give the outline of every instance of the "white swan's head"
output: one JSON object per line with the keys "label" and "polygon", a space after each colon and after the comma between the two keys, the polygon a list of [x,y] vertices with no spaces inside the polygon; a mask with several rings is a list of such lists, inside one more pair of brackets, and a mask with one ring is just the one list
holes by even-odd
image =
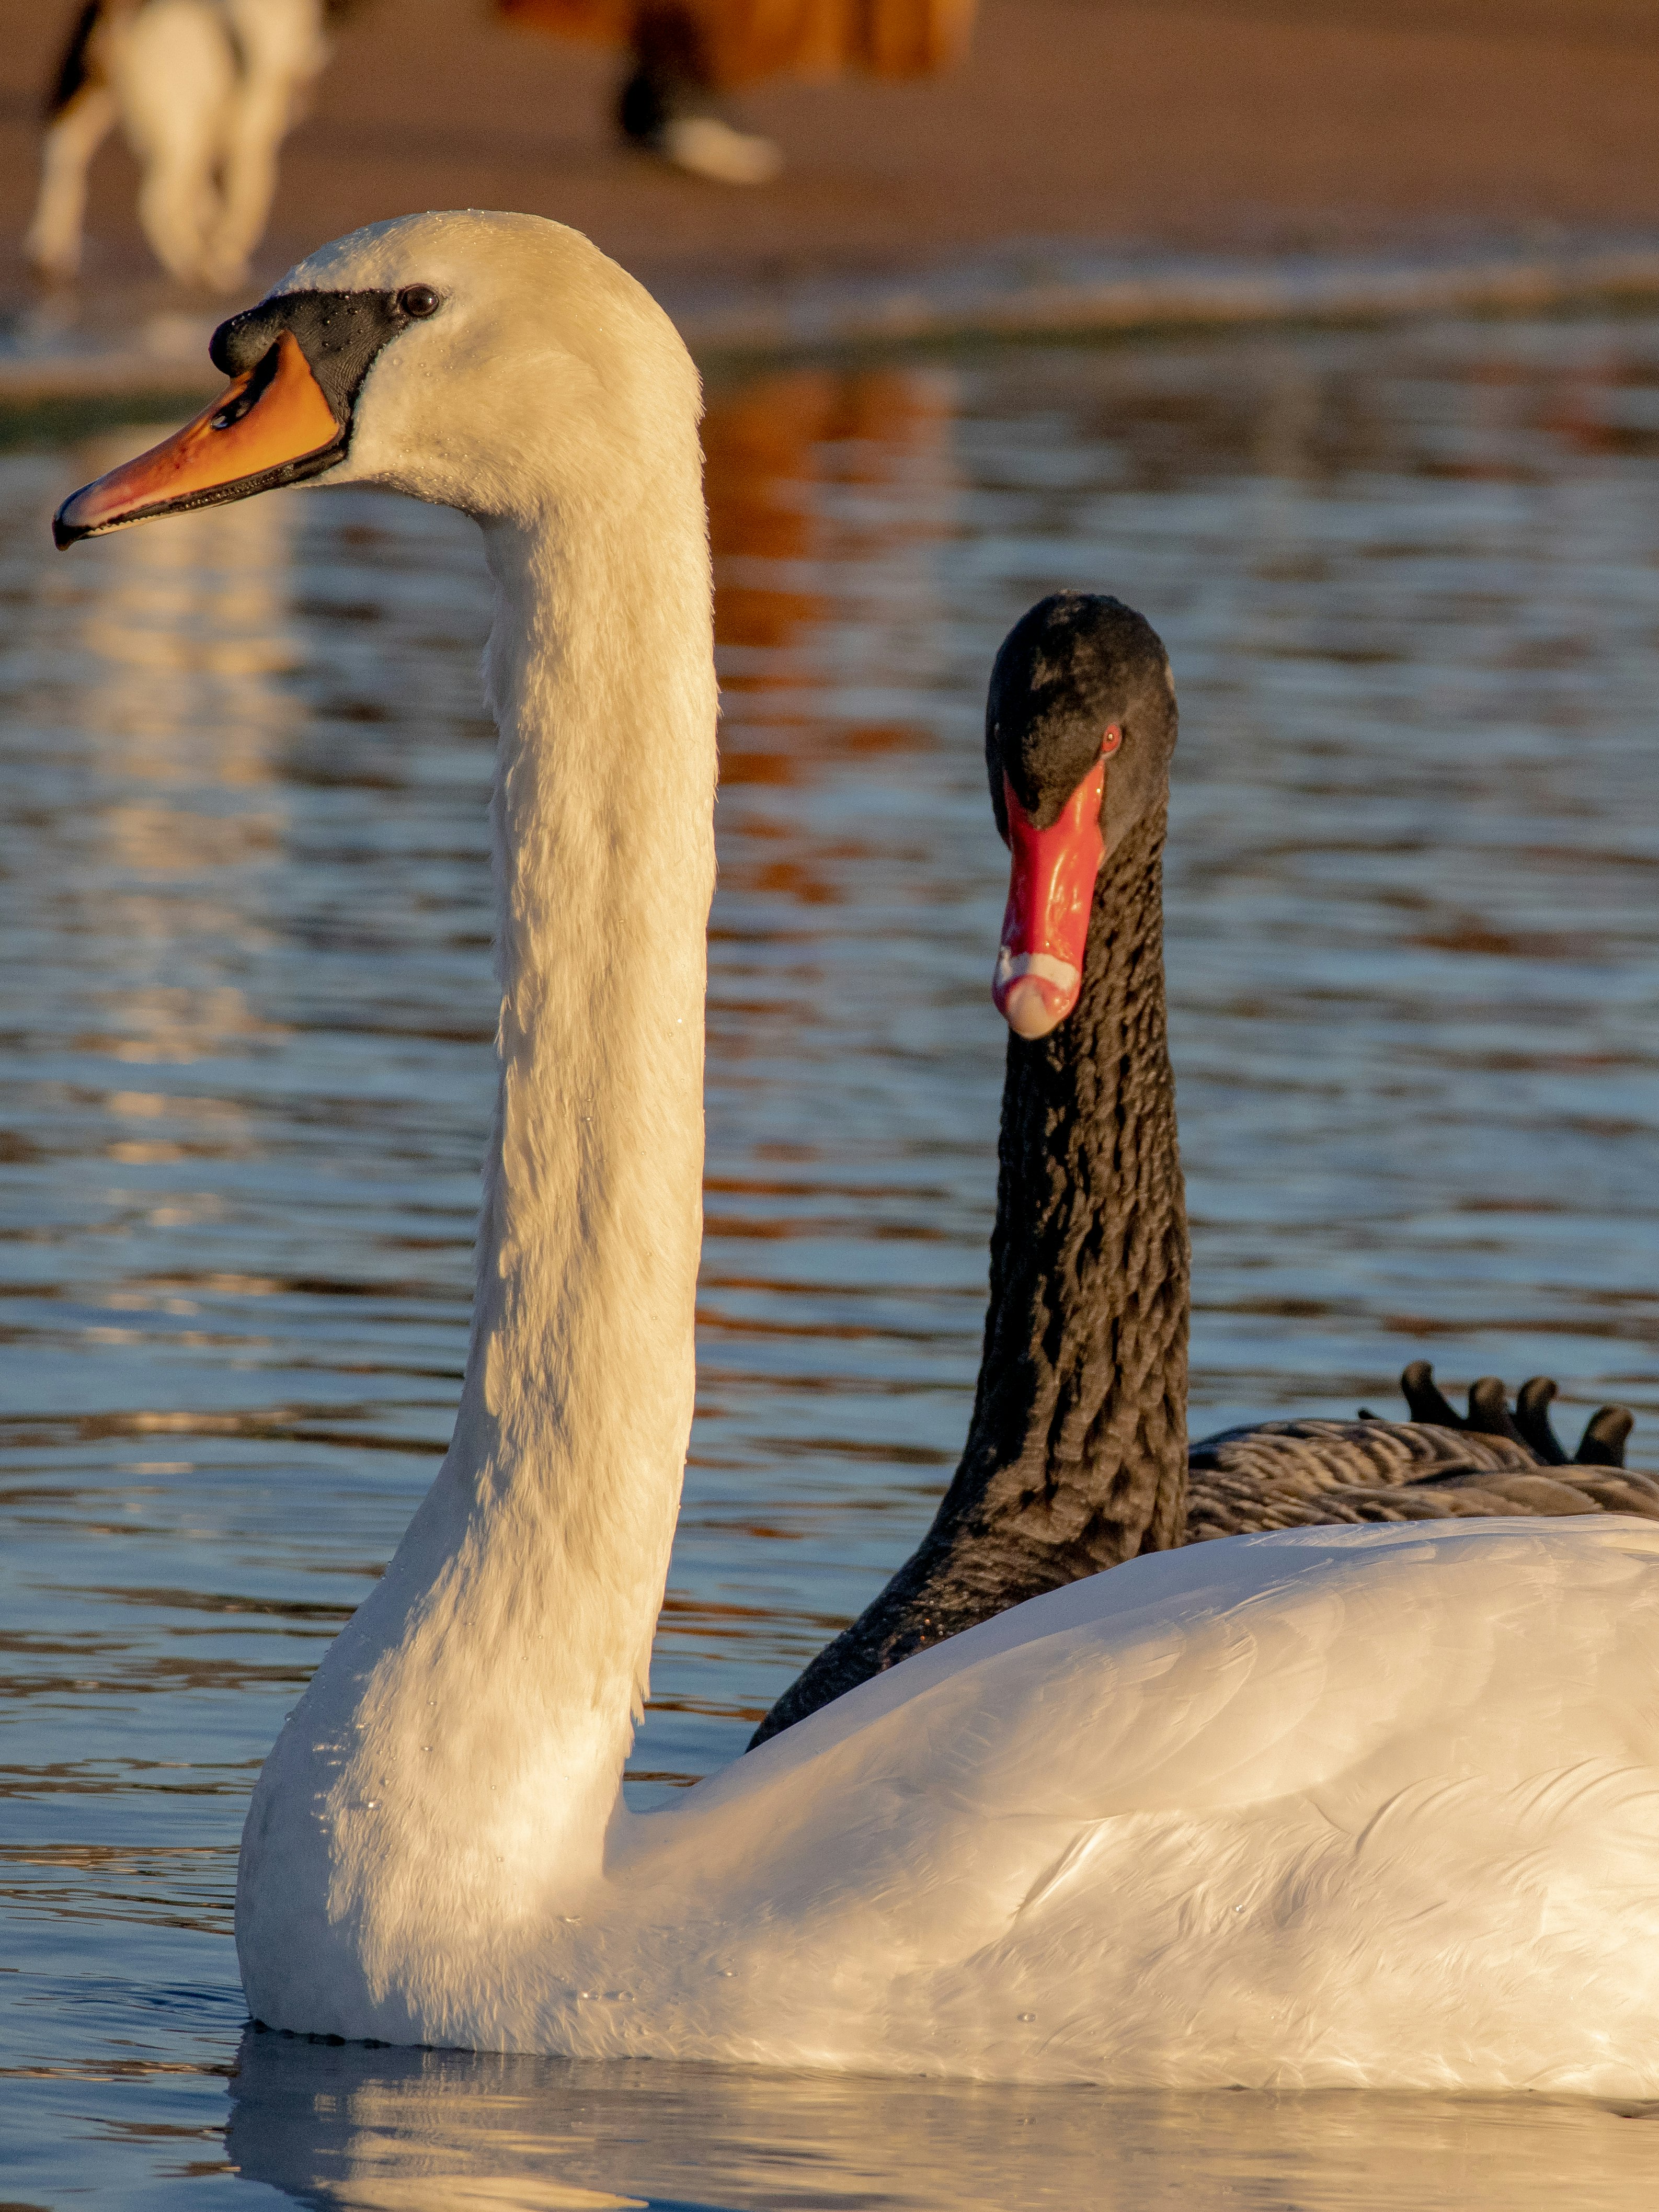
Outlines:
{"label": "white swan's head", "polygon": [[402,217],[355,232],[302,260],[259,305],[223,323],[212,338],[211,357],[234,380],[219,399],[172,438],[74,494],[54,520],[58,546],[138,522],[313,478],[381,484],[491,520],[532,522],[553,505],[649,495],[653,480],[694,456],[699,398],[696,374],[672,324],[641,286],[578,233],[541,216],[465,210]]}
{"label": "white swan's head", "polygon": [[1135,827],[1165,804],[1177,724],[1176,697],[1164,647],[1146,619],[1113,597],[1064,591],[1038,602],[1015,625],[998,653],[987,700],[986,760],[998,826],[1012,857],[1010,891],[994,977],[993,999],[1015,1034],[1030,1042],[1048,1036],[1072,1012],[1080,994],[1091,915],[1103,863]]}

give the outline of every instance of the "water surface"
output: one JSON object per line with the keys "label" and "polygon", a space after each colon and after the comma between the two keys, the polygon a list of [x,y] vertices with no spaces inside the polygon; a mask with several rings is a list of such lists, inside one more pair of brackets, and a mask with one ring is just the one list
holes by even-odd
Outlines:
{"label": "water surface", "polygon": [[[956,1460],[977,1357],[1003,1043],[987,991],[1005,878],[977,749],[990,654],[1029,600],[1066,582],[1120,592],[1164,633],[1183,699],[1168,888],[1173,1033],[1194,1237],[1194,1430],[1272,1411],[1385,1407],[1404,1358],[1426,1349],[1448,1379],[1555,1373],[1577,1421],[1608,1397],[1638,1408],[1637,1462],[1659,1464],[1655,1150],[1659,983],[1659,323],[1499,324],[811,368],[716,387],[708,427],[725,704],[710,1015],[710,1136],[699,1419],[632,1796],[647,1805],[738,1753],[757,1713],[909,1548]],[[390,1553],[446,1442],[464,1353],[476,1180],[493,1080],[485,808],[492,755],[476,675],[488,599],[475,535],[458,517],[355,490],[273,496],[52,556],[44,525],[63,493],[143,441],[143,432],[0,460],[0,737],[7,802],[0,833],[0,1482],[6,1734],[0,1752],[0,2192],[13,2204],[537,2206],[631,2198],[724,2206],[1638,2204],[1650,2187],[1655,2121],[1595,2107],[1353,2099],[1123,2099],[355,2051],[246,2034],[228,1929],[237,1834],[253,1771],[324,1645]]]}

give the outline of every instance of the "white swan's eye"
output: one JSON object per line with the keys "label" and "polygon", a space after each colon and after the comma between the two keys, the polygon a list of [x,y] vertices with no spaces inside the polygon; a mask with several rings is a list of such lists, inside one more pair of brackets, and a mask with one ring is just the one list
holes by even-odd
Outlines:
{"label": "white swan's eye", "polygon": [[404,313],[413,318],[426,318],[434,313],[440,303],[439,295],[432,287],[422,283],[404,288],[398,295],[398,305]]}

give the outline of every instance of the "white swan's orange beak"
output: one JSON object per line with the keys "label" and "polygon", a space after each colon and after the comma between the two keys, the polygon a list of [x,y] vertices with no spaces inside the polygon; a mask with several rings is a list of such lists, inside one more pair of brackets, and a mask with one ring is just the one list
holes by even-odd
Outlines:
{"label": "white swan's orange beak", "polygon": [[79,490],[64,502],[53,520],[54,542],[61,550],[79,539],[154,518],[235,499],[315,473],[318,459],[344,442],[345,434],[293,332],[285,331],[256,366],[236,379],[214,404],[165,441]]}
{"label": "white swan's orange beak", "polygon": [[[1033,824],[1005,775],[1004,783],[1012,865],[1010,889],[994,977],[993,1000],[1015,1034],[1029,1041],[1046,1036],[1070,1014],[1077,1001],[1096,881],[1106,851],[1101,823],[1107,770],[1104,749],[1052,825],[1041,830]],[[1115,750],[1117,732],[1107,734],[1107,747]]]}

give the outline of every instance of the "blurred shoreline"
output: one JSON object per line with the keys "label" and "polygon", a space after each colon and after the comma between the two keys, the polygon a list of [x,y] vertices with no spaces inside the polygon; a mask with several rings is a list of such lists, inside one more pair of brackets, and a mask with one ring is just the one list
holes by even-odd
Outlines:
{"label": "blurred shoreline", "polygon": [[[706,367],[799,354],[1011,337],[1113,337],[1254,325],[1358,324],[1436,313],[1534,314],[1609,305],[1637,307],[1659,300],[1659,234],[1641,237],[1499,242],[1468,252],[1364,256],[1206,257],[1092,254],[1064,242],[1006,250],[999,256],[866,278],[656,289],[693,352]],[[143,286],[118,294],[125,311],[93,318],[25,306],[0,331],[0,410],[65,403],[181,401],[212,396],[223,381],[207,360],[207,341],[228,306],[186,308],[157,303]]]}
{"label": "blurred shoreline", "polygon": [[[365,0],[343,27],[313,110],[287,144],[276,223],[258,260],[257,292],[315,242],[415,206],[519,206],[572,222],[650,284],[702,355],[973,336],[1271,320],[1350,319],[1452,309],[1537,312],[1598,299],[1659,296],[1659,0],[985,0],[972,56],[951,76],[921,84],[775,84],[744,95],[741,112],[783,146],[789,166],[777,185],[749,192],[695,182],[617,149],[609,125],[618,58],[505,29],[480,0]],[[203,337],[234,305],[177,292],[154,273],[133,222],[131,157],[111,144],[94,169],[84,278],[58,293],[35,287],[18,251],[33,194],[40,105],[71,9],[16,8],[0,65],[0,405],[210,390]]]}

